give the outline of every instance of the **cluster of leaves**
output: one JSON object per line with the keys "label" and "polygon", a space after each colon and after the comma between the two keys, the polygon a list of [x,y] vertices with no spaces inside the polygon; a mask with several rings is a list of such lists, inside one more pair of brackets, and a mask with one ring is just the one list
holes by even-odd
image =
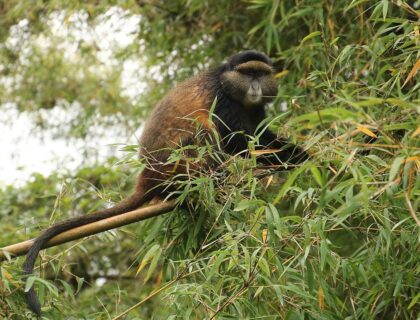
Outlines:
{"label": "cluster of leaves", "polygon": [[[275,59],[281,89],[271,111],[276,113],[285,106],[291,111],[279,121],[273,121],[272,128],[307,148],[312,155],[311,161],[296,169],[260,178],[254,159],[232,159],[224,162],[223,171],[210,172],[184,180],[178,192],[184,206],[171,214],[149,220],[113,233],[108,232],[72,246],[70,250],[54,249],[53,255],[44,259],[42,279],[64,278],[63,291],[57,296],[56,282],[35,281],[46,307],[45,317],[53,319],[70,317],[108,318],[129,311],[129,318],[212,319],[234,318],[303,319],[415,319],[420,312],[419,231],[420,179],[419,138],[420,88],[417,72],[420,68],[419,12],[412,8],[416,2],[396,1],[285,1],[253,0],[248,2],[222,1],[218,7],[200,1],[146,2],[128,3],[124,8],[143,15],[141,36],[150,46],[151,55],[168,70],[166,62],[178,70],[177,59],[185,61],[185,66],[178,69],[180,73],[209,62],[209,55],[217,60],[233,51],[249,46],[266,51]],[[58,207],[63,214],[95,208],[104,204],[80,190],[56,199],[58,177],[41,178],[21,189],[10,188],[0,195],[2,227],[5,220],[8,232],[1,235],[2,243],[12,239],[9,235],[35,217],[42,227],[48,224],[46,215]],[[0,315],[13,318],[25,309],[20,293],[25,284],[18,277],[21,259],[1,265]],[[109,184],[99,181],[98,185],[114,192],[112,199],[127,186],[117,187],[121,177],[107,167],[85,170],[86,180],[109,178]],[[152,97],[156,97],[174,75],[168,72]],[[208,41],[211,48],[189,49],[200,40]],[[92,15],[108,6],[87,4]],[[77,189],[84,185],[72,178],[67,184]],[[93,284],[98,278],[106,282],[103,286]],[[76,303],[69,300],[77,290]]]}
{"label": "cluster of leaves", "polygon": [[[28,183],[21,187],[8,186],[0,191],[1,207],[0,215],[3,231],[0,237],[1,246],[35,237],[39,231],[56,222],[66,218],[94,211],[112,202],[119,202],[124,194],[128,194],[132,187],[133,178],[136,174],[134,164],[129,166],[121,164],[115,166],[115,159],[110,159],[107,163],[81,168],[76,173],[55,174],[45,177],[39,174],[34,174]],[[115,240],[114,235],[111,231],[95,239],[88,245],[97,249],[97,255],[91,250],[87,250],[82,242],[76,244],[77,253],[67,257],[64,264],[64,256],[54,258],[50,263],[42,263],[42,277],[53,278],[64,270],[64,278],[62,282],[67,290],[73,295],[72,288],[64,280],[80,288],[83,281],[90,283],[107,274],[110,269],[125,268],[127,263],[122,261],[123,268],[117,264],[111,263],[113,253],[118,254],[122,251],[130,250],[131,244],[118,241],[112,248],[107,258],[103,258],[104,254],[103,250],[107,248],[111,249],[108,243]],[[0,315],[11,317],[22,314],[23,296],[19,292],[25,287],[20,281],[20,263],[1,266],[2,277],[0,292],[4,306],[9,305],[14,311],[4,314],[5,309],[1,309]],[[52,285],[40,278],[34,278],[56,293],[57,289]],[[133,153],[129,152],[124,162],[129,163]],[[52,254],[55,255],[62,250],[52,250]],[[62,267],[56,267],[57,259]],[[130,166],[130,173],[126,172]],[[31,317],[28,311],[26,316]],[[77,279],[72,275],[78,275]]]}

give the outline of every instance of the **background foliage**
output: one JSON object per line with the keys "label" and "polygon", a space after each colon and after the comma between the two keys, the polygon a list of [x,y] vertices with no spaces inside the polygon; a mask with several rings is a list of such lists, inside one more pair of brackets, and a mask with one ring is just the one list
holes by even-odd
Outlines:
{"label": "background foliage", "polygon": [[[266,172],[266,177],[258,180],[254,159],[230,161],[223,173],[209,172],[186,182],[179,194],[191,208],[46,251],[36,269],[42,273],[35,282],[44,305],[44,319],[72,318],[111,319],[129,309],[128,319],[415,319],[420,312],[419,241],[418,210],[420,201],[419,180],[420,88],[418,72],[420,68],[419,1],[316,1],[312,0],[188,1],[5,1],[0,3],[0,109],[10,104],[32,115],[40,131],[54,128],[56,137],[84,138],[96,125],[121,126],[131,133],[141,125],[150,109],[176,81],[221,62],[227,56],[245,48],[253,48],[266,52],[274,59],[279,81],[279,93],[269,112],[274,118],[272,129],[306,147],[313,156],[311,161],[296,169],[280,173]],[[58,219],[94,210],[127,194],[139,167],[134,146],[125,146],[125,157],[94,164],[85,163],[78,170],[53,172],[49,177],[36,174],[25,184],[5,187],[0,192],[1,246],[27,239]],[[0,265],[0,317],[15,319],[31,316],[23,301],[24,282],[20,278],[21,258]],[[46,111],[61,108],[73,116],[64,123],[49,122]],[[126,44],[118,36],[118,22],[128,18],[133,26]],[[104,44],[100,26],[109,21],[117,37]],[[127,72],[142,85],[140,91],[127,92]],[[81,25],[92,31],[89,35],[77,33]]]}

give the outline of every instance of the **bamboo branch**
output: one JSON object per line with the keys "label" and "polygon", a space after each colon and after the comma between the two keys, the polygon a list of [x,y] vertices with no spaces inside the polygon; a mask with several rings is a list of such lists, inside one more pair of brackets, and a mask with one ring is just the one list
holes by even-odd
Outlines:
{"label": "bamboo branch", "polygon": [[[62,233],[54,237],[48,242],[44,248],[48,248],[51,247],[105,231],[143,220],[166,213],[172,210],[175,206],[175,200],[167,201],[141,208],[116,216],[75,228]],[[6,260],[9,254],[12,258],[26,254],[33,242],[33,239],[25,241],[1,248],[0,249],[0,262]]]}

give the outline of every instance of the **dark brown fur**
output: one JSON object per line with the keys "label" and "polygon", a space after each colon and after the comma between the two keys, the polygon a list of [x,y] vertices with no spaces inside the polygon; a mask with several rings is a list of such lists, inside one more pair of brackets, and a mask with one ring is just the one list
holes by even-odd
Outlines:
{"label": "dark brown fur", "polygon": [[[67,230],[133,210],[156,196],[162,196],[164,191],[159,185],[175,174],[185,172],[185,165],[172,165],[167,163],[171,150],[181,145],[189,144],[195,139],[198,122],[203,130],[217,129],[225,152],[233,154],[238,152],[247,153],[249,135],[253,135],[258,125],[265,117],[264,107],[277,93],[277,87],[270,60],[264,55],[255,51],[246,51],[233,56],[219,68],[189,79],[172,89],[155,108],[145,126],[140,142],[140,154],[149,163],[138,177],[133,194],[114,207],[58,223],[45,230],[34,242],[23,265],[24,272],[27,276],[32,273],[35,261],[39,252],[51,238]],[[269,163],[287,162],[295,164],[307,159],[307,153],[283,139],[277,139],[276,135],[267,130],[260,135],[260,148],[278,149],[276,154],[260,159],[264,162]],[[256,102],[252,98],[243,98],[254,78],[258,78],[257,87],[262,95],[261,99]],[[39,316],[41,312],[41,306],[32,287],[27,294],[27,300],[31,309]],[[217,102],[214,110],[215,122],[209,122],[209,111],[216,97]]]}

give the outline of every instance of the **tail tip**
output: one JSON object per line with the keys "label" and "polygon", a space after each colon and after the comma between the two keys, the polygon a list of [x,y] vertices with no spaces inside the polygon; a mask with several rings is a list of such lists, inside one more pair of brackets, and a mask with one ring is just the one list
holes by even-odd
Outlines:
{"label": "tail tip", "polygon": [[37,297],[33,288],[32,288],[27,292],[26,293],[26,297],[27,303],[31,311],[36,314],[36,315],[39,319],[41,316],[41,305]]}

